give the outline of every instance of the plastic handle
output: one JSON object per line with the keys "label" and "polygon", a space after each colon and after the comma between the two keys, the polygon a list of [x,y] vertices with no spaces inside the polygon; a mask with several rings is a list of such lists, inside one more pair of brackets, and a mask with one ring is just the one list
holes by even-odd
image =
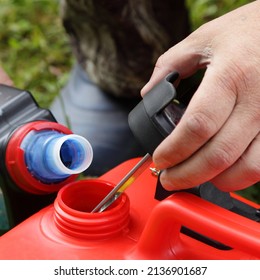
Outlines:
{"label": "plastic handle", "polygon": [[245,218],[204,200],[191,194],[185,193],[176,193],[167,199],[159,203],[154,209],[148,221],[135,250],[132,255],[133,259],[137,255],[142,258],[155,259],[167,259],[176,258],[173,252],[175,247],[182,246],[180,240],[180,232],[181,226],[184,226],[221,243],[260,259],[260,226],[258,223]]}

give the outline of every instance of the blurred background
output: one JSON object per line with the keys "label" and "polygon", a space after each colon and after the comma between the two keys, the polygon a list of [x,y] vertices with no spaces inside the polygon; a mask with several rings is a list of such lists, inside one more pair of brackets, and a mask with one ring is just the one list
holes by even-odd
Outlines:
{"label": "blurred background", "polygon": [[[41,107],[48,108],[51,102],[60,91],[68,79],[69,71],[74,61],[68,40],[61,23],[59,15],[59,0],[0,0],[0,64],[14,81],[14,85],[19,88],[29,90],[34,96]],[[186,3],[189,8],[191,22],[194,29],[206,22],[251,1],[247,0],[186,0]],[[255,201],[260,202],[260,183],[240,192],[244,196]]]}

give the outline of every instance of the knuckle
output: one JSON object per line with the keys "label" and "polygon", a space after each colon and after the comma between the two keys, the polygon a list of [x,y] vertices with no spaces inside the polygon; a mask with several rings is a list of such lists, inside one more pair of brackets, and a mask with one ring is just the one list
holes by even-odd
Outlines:
{"label": "knuckle", "polygon": [[217,171],[219,172],[226,169],[232,165],[236,160],[237,157],[236,152],[236,148],[226,144],[223,144],[216,147],[206,154],[205,159],[208,165],[213,171]]}
{"label": "knuckle", "polygon": [[160,69],[163,68],[164,64],[165,64],[165,60],[164,56],[166,55],[163,54],[161,55],[160,55],[156,62],[155,67],[156,68]]}
{"label": "knuckle", "polygon": [[[236,96],[238,102],[240,102],[241,97],[243,99],[251,98],[252,87],[258,83],[256,77],[259,77],[259,73],[255,71],[254,67],[250,66],[249,63],[246,63],[239,61],[239,63],[235,60],[231,58],[228,68],[224,68],[221,73],[218,74],[218,78],[219,84],[222,87],[224,91],[232,95]],[[230,73],[230,69],[232,69],[232,74]]]}
{"label": "knuckle", "polygon": [[214,121],[204,112],[205,113],[200,113],[192,114],[187,121],[187,125],[186,127],[188,131],[188,133],[192,135],[194,137],[199,140],[207,140],[211,137],[213,136],[217,129],[217,127]]}

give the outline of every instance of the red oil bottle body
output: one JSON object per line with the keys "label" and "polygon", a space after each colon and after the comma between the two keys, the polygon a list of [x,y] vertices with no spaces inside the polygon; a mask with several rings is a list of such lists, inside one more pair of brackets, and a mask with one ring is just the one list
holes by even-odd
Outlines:
{"label": "red oil bottle body", "polygon": [[73,132],[66,127],[56,122],[55,118],[50,111],[39,107],[30,92],[7,86],[0,84],[0,167],[0,235],[12,228],[44,207],[52,203],[58,190],[70,182],[74,181],[79,173],[86,169],[92,161],[92,149],[90,143],[81,136],[73,134]]}
{"label": "red oil bottle body", "polygon": [[[54,204],[43,209],[4,235],[0,239],[0,259],[260,259],[260,225],[256,222],[229,211],[188,193],[177,193],[160,202],[154,199],[157,178],[153,176],[149,170],[145,171],[122,196],[105,211],[101,213],[90,213],[91,210],[127,172],[138,160],[134,159],[122,164],[98,179],[84,180],[70,183],[59,191]],[[200,238],[185,233],[182,228],[190,229],[204,238]]]}

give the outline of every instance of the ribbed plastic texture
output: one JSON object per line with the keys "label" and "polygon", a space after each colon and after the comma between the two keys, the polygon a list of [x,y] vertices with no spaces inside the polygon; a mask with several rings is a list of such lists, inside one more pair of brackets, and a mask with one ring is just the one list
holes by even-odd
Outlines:
{"label": "ribbed plastic texture", "polygon": [[129,221],[129,198],[124,194],[113,203],[105,212],[96,214],[90,213],[93,208],[103,199],[114,186],[114,185],[106,181],[93,179],[95,180],[84,180],[68,184],[68,185],[60,190],[54,204],[54,219],[56,227],[62,232],[67,235],[88,240],[100,240],[114,237],[126,229]]}

